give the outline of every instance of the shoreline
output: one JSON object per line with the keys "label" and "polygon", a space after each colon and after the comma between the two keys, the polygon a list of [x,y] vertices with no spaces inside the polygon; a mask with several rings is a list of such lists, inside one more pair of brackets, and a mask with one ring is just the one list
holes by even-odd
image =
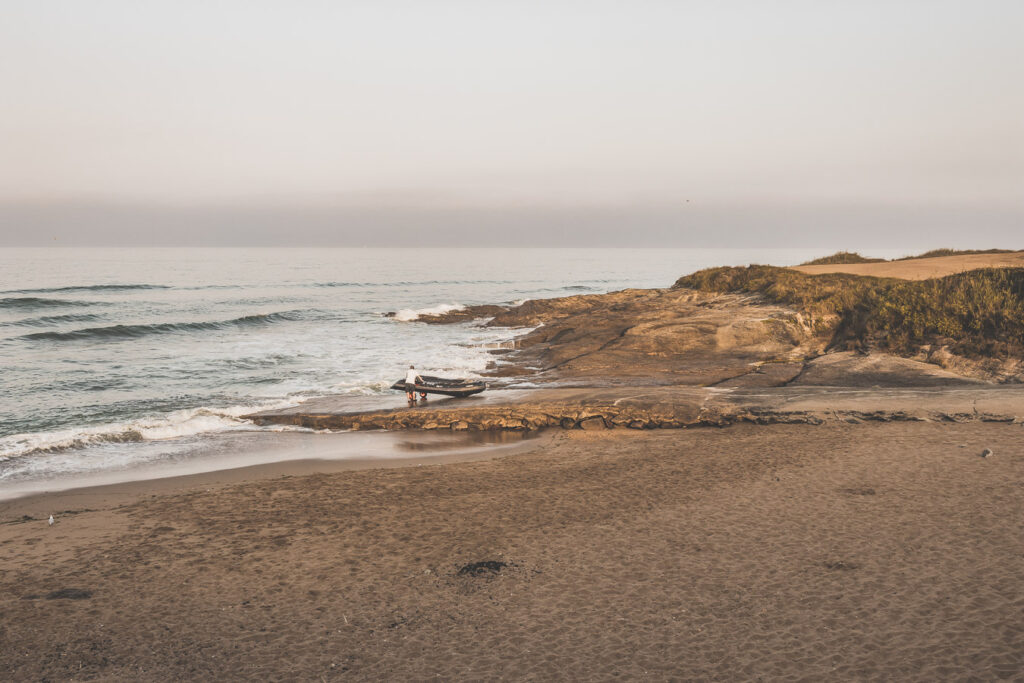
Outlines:
{"label": "shoreline", "polygon": [[[262,411],[244,416],[259,425],[279,424],[331,430],[420,430],[432,432],[532,431],[552,427],[567,429],[641,429],[719,426],[740,422],[805,422],[919,419],[1022,421],[1024,402],[1009,389],[1000,396],[1010,401],[1006,409],[980,410],[976,399],[966,406],[957,392],[971,389],[983,403],[995,385],[969,375],[978,368],[952,365],[948,369],[931,358],[902,358],[882,353],[865,355],[825,350],[808,323],[790,309],[749,298],[671,289],[633,290],[532,300],[516,307],[483,305],[447,314],[420,316],[427,323],[469,322],[492,316],[515,335],[506,348],[496,350],[492,375],[500,385],[503,377],[537,376],[532,389],[495,389],[465,402],[442,399],[408,409],[384,397],[320,397],[287,409]],[[820,273],[859,272],[916,279],[978,266],[1008,267],[1024,263],[1024,252],[934,257],[874,263],[797,266],[790,270]],[[836,393],[869,388],[880,406],[838,401]],[[799,392],[819,393],[817,400],[807,400]],[[1004,377],[1014,379],[1013,368],[1004,368]],[[140,472],[137,477],[168,476]],[[713,338],[714,348],[700,348]]]}
{"label": "shoreline", "polygon": [[[58,479],[32,480],[6,488],[0,495],[0,524],[18,520],[25,515],[42,518],[60,511],[121,505],[148,495],[166,495],[191,489],[270,479],[373,469],[383,469],[475,461],[501,457],[532,448],[538,435],[481,435],[477,434],[443,435],[423,435],[379,432],[372,435],[326,434],[288,435],[301,437],[306,443],[264,450],[265,461],[241,464],[247,457],[210,457],[175,466],[157,465],[124,471],[103,471],[86,476],[74,475]],[[309,441],[321,441],[314,448],[309,447]]]}
{"label": "shoreline", "polygon": [[891,422],[728,426],[722,429],[553,431],[512,456],[420,467],[375,468],[194,486],[143,496],[117,507],[69,515],[50,528],[44,520],[0,525],[0,603],[7,617],[0,633],[1,670],[12,680],[90,678],[146,680],[288,678],[331,680],[435,677],[687,679],[890,678],[909,680],[1012,677],[1024,669],[1019,544],[1024,508],[1024,461],[1018,424]]}
{"label": "shoreline", "polygon": [[[0,501],[0,673],[11,679],[197,680],[576,679],[584,680],[1007,679],[1024,672],[1020,538],[1024,530],[1024,385],[967,376],[981,366],[937,366],[931,353],[914,358],[828,349],[819,327],[792,308],[748,296],[676,290],[633,290],[539,301],[499,315],[540,324],[516,341],[496,375],[538,374],[537,388],[494,390],[477,397],[404,407],[401,399],[333,396],[250,416],[255,422],[355,430],[346,434],[253,434],[241,447],[179,464],[219,468]],[[1014,367],[982,368],[990,377],[1014,378]],[[274,445],[293,443],[290,459]],[[263,456],[264,463],[225,467]]]}

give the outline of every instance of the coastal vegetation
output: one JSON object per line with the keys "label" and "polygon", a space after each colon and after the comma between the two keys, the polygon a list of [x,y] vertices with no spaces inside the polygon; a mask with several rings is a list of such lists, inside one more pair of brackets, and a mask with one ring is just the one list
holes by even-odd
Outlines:
{"label": "coastal vegetation", "polygon": [[[886,262],[886,259],[865,257],[856,252],[840,251],[833,254],[799,264],[803,266],[828,265],[837,265]],[[953,256],[989,254],[1014,253],[1014,250],[1006,249],[966,250],[959,250],[947,248],[940,248],[931,250],[918,255],[904,256],[891,261],[902,261]]]}
{"label": "coastal vegetation", "polygon": [[896,259],[893,261],[900,261],[951,256],[986,254],[1014,253],[1014,250],[1006,249],[968,250],[958,250],[946,248],[941,248],[928,251],[915,256],[907,256]]}
{"label": "coastal vegetation", "polygon": [[685,288],[708,292],[756,294],[771,302],[794,306],[803,313],[818,319],[838,315],[855,307],[863,301],[869,291],[893,285],[900,280],[839,273],[812,275],[782,267],[759,265],[744,267],[718,267],[702,270],[680,278],[673,284],[673,289]]}
{"label": "coastal vegetation", "polygon": [[834,254],[816,259],[800,264],[801,266],[846,264],[871,263],[884,262],[886,259],[865,257],[855,252],[839,251]]}
{"label": "coastal vegetation", "polygon": [[708,269],[680,278],[672,287],[711,292],[756,294],[772,302],[793,306],[810,317],[820,332],[832,334],[830,348],[852,350],[879,349],[902,355],[914,355],[927,345],[947,346],[952,353],[968,357],[1024,357],[1024,268],[987,268],[927,280],[913,281],[836,273],[811,275],[784,268],[755,265],[747,267],[725,267]]}

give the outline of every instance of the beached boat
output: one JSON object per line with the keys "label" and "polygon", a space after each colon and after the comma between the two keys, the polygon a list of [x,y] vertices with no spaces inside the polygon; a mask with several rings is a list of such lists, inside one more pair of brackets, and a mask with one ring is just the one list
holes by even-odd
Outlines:
{"label": "beached boat", "polygon": [[391,388],[403,391],[413,391],[417,393],[429,393],[440,394],[455,397],[464,397],[480,393],[487,388],[485,383],[477,380],[453,379],[430,376],[420,376],[421,382],[413,385],[407,384],[404,379],[394,383]]}

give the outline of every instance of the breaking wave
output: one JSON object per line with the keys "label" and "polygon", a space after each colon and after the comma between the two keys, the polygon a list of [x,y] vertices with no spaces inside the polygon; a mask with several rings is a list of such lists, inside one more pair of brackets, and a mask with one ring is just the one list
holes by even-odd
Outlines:
{"label": "breaking wave", "polygon": [[42,308],[77,306],[85,306],[102,305],[97,302],[77,301],[58,299],[52,299],[36,297],[8,297],[6,298],[0,298],[0,309],[28,310]]}
{"label": "breaking wave", "polygon": [[345,281],[315,283],[307,286],[317,287],[336,288],[355,287],[353,288],[368,287],[376,288],[399,287],[432,286],[439,285],[471,285],[496,284],[500,285],[529,283],[534,281],[490,280],[447,280],[413,281],[365,282],[343,282]]}
{"label": "breaking wave", "polygon": [[255,411],[293,405],[294,401],[285,401],[263,406],[239,406],[217,409],[205,407],[175,411],[160,417],[145,418],[96,426],[46,432],[18,434],[0,439],[0,461],[28,455],[56,452],[99,445],[164,440],[230,430],[254,430],[262,429],[241,417]]}
{"label": "breaking wave", "polygon": [[28,318],[16,321],[0,324],[0,326],[18,326],[25,327],[53,325],[70,322],[86,322],[100,319],[104,316],[96,314],[65,314],[63,315],[43,316],[32,318]]}
{"label": "breaking wave", "polygon": [[145,290],[168,289],[172,287],[165,285],[141,284],[97,284],[95,285],[83,285],[32,289],[10,290],[6,293],[50,293],[73,292],[87,292],[91,291],[106,292],[116,292],[136,290]]}
{"label": "breaking wave", "polygon": [[119,325],[89,328],[63,332],[39,332],[21,336],[20,339],[33,340],[66,341],[96,339],[127,339],[144,337],[149,335],[201,331],[215,331],[241,327],[258,326],[279,322],[292,321],[302,318],[299,311],[251,315],[224,321]]}
{"label": "breaking wave", "polygon": [[402,309],[398,311],[392,316],[394,320],[405,322],[414,321],[424,315],[439,315],[454,311],[463,310],[466,306],[456,303],[444,303],[420,309]]}

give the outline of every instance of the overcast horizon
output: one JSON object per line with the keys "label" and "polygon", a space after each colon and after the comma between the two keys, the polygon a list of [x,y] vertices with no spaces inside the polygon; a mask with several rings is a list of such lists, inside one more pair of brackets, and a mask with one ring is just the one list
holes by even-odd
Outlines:
{"label": "overcast horizon", "polygon": [[828,3],[804,1],[522,3],[454,2],[248,2],[148,4],[58,2],[5,2],[0,27],[0,147],[0,246],[208,245],[213,246],[802,246],[819,248],[1024,248],[1024,3],[1007,0]]}

